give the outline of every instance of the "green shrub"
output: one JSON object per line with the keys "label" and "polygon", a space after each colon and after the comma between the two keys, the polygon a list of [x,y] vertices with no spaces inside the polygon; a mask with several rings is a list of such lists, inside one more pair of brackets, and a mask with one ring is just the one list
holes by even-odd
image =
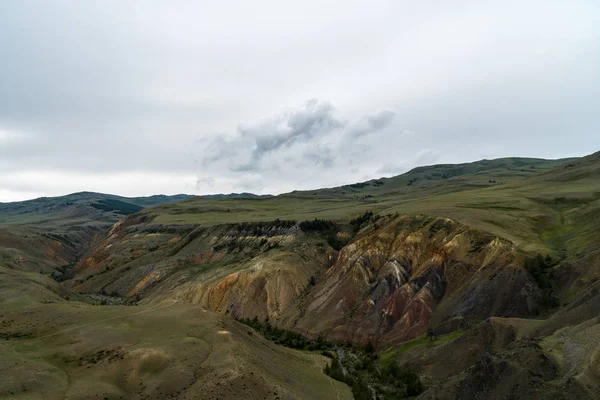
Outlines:
{"label": "green shrub", "polygon": [[366,211],[365,213],[351,220],[350,223],[355,231],[358,232],[361,228],[364,225],[369,222],[373,219],[374,215],[372,211]]}
{"label": "green shrub", "polygon": [[104,199],[106,200],[101,200],[97,203],[90,204],[91,206],[99,210],[110,212],[113,212],[124,215],[129,215],[137,212],[143,209],[140,206],[118,200],[108,199]]}
{"label": "green shrub", "polygon": [[339,251],[348,244],[349,240],[350,239],[339,238],[336,233],[330,233],[332,234],[328,235],[327,240],[328,244],[337,251]]}
{"label": "green shrub", "polygon": [[549,308],[557,307],[558,302],[554,292],[553,278],[554,278],[552,271],[548,271],[557,264],[548,254],[545,258],[539,252],[536,256],[527,258],[525,259],[524,264],[525,269],[529,272],[542,292],[542,302],[544,307]]}
{"label": "green shrub", "polygon": [[283,346],[296,349],[316,351],[328,350],[333,348],[333,345],[320,337],[315,340],[310,339],[298,333],[278,328],[273,326],[267,321],[263,323],[259,321],[257,317],[251,319],[243,318],[237,320],[240,322],[251,327],[267,339]]}
{"label": "green shrub", "polygon": [[[318,351],[332,360],[324,367],[323,372],[332,378],[347,384],[351,389],[355,400],[372,400],[374,393],[378,398],[389,399],[399,399],[417,395],[421,393],[423,388],[418,375],[411,371],[401,368],[394,362],[390,362],[387,366],[380,369],[376,361],[378,359],[374,344],[370,342],[363,348],[355,346],[350,342],[334,344],[325,340],[324,336],[320,336],[315,340],[307,338],[300,334],[272,326],[267,319],[263,323],[256,317],[238,319],[238,321],[251,327],[267,339],[284,346],[304,350]],[[346,356],[341,362],[333,350],[336,349],[345,351]]]}
{"label": "green shrub", "polygon": [[300,229],[304,232],[308,233],[315,232],[325,232],[336,231],[340,228],[335,222],[328,220],[324,220],[315,218],[314,220],[310,220],[302,221],[299,225]]}

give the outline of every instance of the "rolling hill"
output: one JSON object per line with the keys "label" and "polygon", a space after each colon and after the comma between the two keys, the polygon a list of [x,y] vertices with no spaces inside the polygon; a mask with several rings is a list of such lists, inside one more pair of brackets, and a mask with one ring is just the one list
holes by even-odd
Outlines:
{"label": "rolling hill", "polygon": [[44,197],[26,201],[7,203],[0,203],[0,224],[33,224],[37,225],[62,220],[61,224],[96,220],[114,223],[124,216],[137,212],[146,207],[175,202],[194,197],[195,196],[182,194],[172,196],[160,195],[130,198],[93,192],[80,192],[58,197]]}
{"label": "rolling hill", "polygon": [[[137,210],[120,203],[141,204],[113,197],[66,200],[1,209],[4,220],[3,253],[1,334],[10,338],[5,348],[40,374],[57,383],[26,383],[31,391],[58,385],[74,399],[100,393],[110,398],[183,397],[213,398],[217,392],[224,398],[274,396],[293,398],[326,398],[350,396],[349,388],[319,372],[326,360],[311,352],[299,352],[275,346],[235,320],[252,320],[311,338],[369,349],[371,356],[339,346],[332,362],[347,372],[356,370],[359,381],[383,399],[388,388],[379,384],[382,372],[391,365],[417,374],[423,387],[419,398],[593,398],[600,392],[599,345],[600,281],[600,153],[576,159],[551,160],[512,158],[416,168],[402,175],[338,187],[266,197],[190,198]],[[193,366],[186,360],[187,342],[199,342],[198,359],[211,360]],[[300,378],[287,380],[266,362],[274,358]],[[218,379],[226,381],[226,387],[204,387],[197,382]],[[69,202],[83,202],[88,214],[75,214]],[[166,385],[174,371],[180,371],[181,384]],[[112,321],[96,335],[91,327],[104,320]],[[144,332],[147,326],[165,326],[165,332]],[[91,373],[103,375],[102,386],[91,382]],[[46,322],[41,315],[57,316],[60,324]],[[140,304],[136,306],[97,305],[100,298],[107,304]],[[355,397],[361,393],[355,380],[352,388]],[[201,355],[205,345],[211,355]],[[72,359],[82,353],[84,361]]]}

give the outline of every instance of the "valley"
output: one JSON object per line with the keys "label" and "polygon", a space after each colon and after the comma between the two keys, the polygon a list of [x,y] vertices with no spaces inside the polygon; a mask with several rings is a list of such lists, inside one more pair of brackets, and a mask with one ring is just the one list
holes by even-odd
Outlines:
{"label": "valley", "polygon": [[[237,320],[254,320],[315,340],[322,339],[339,346],[370,349],[369,364],[355,370],[380,376],[390,368],[415,373],[421,384],[420,399],[597,398],[600,367],[596,360],[600,350],[600,152],[577,159],[549,160],[518,158],[486,160],[466,164],[420,167],[402,175],[333,188],[271,196],[186,197],[131,199],[88,193],[0,205],[0,367],[5,378],[0,385],[0,398],[136,398],[200,398],[337,399],[352,398],[351,387],[323,373],[325,366],[347,364],[337,352],[331,360],[319,352],[282,347]],[[383,388],[373,394],[379,398],[388,398]]]}

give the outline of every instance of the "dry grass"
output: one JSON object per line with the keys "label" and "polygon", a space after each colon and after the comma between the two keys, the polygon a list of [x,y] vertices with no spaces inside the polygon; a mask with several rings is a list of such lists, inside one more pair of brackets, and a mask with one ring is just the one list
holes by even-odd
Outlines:
{"label": "dry grass", "polygon": [[136,307],[96,306],[74,302],[59,301],[49,304],[23,302],[19,307],[5,308],[0,312],[0,330],[5,338],[0,343],[1,354],[0,361],[0,398],[64,399],[103,398],[114,399],[169,398],[234,399],[242,397],[250,399],[275,398],[319,399],[352,398],[349,389],[342,384],[334,382],[320,371],[321,357],[277,347],[231,319],[190,305],[172,301]]}

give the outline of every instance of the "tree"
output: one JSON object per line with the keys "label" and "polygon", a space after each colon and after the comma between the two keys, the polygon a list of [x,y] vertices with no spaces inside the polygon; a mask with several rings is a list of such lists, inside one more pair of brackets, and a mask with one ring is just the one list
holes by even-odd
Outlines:
{"label": "tree", "polygon": [[431,327],[430,326],[427,330],[426,335],[431,341],[433,341],[437,340],[437,336],[435,330]]}

